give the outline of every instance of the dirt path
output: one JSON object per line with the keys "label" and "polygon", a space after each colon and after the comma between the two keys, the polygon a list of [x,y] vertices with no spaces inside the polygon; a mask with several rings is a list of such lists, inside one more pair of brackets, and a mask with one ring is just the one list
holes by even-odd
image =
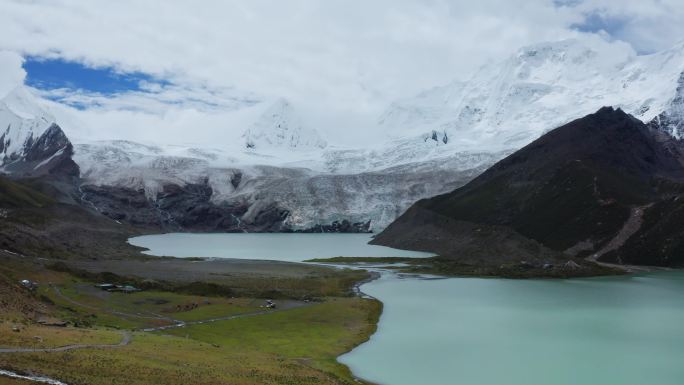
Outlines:
{"label": "dirt path", "polygon": [[146,332],[167,330],[189,326],[223,321],[269,314],[305,307],[313,305],[313,303],[290,303],[289,305],[275,310],[271,309],[260,311],[247,313],[237,314],[229,316],[193,321],[177,321],[177,324],[142,329],[140,330]]}
{"label": "dirt path", "polygon": [[130,332],[126,331],[121,331],[122,339],[118,344],[77,344],[51,348],[0,348],[0,354],[5,353],[16,353],[39,352],[62,352],[71,350],[91,348],[116,348],[125,346],[129,344],[132,338]]}

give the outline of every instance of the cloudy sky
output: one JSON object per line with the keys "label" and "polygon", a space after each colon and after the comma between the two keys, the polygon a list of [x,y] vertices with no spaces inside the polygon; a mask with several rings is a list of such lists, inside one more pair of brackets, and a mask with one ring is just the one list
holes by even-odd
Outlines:
{"label": "cloudy sky", "polygon": [[16,70],[0,72],[0,85],[23,81],[43,91],[44,95],[68,105],[76,120],[97,137],[148,140],[163,136],[170,141],[208,140],[226,130],[242,129],[240,119],[232,120],[232,111],[261,101],[288,98],[307,123],[319,129],[331,142],[341,142],[367,132],[390,101],[457,79],[465,79],[483,64],[505,58],[521,46],[537,42],[597,35],[609,41],[627,41],[637,53],[647,53],[666,48],[684,38],[684,3],[680,0],[493,0],[462,1],[433,0],[254,0],[232,1],[51,0],[1,0],[0,9],[0,61],[12,64]]}

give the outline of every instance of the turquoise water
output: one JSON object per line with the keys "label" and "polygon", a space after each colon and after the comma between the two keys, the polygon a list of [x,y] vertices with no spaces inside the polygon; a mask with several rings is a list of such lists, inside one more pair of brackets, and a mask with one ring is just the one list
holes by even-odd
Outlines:
{"label": "turquoise water", "polygon": [[363,291],[380,299],[385,305],[377,333],[365,344],[339,359],[359,377],[386,385],[443,384],[474,385],[684,385],[684,273],[677,272],[628,277],[569,280],[517,280],[460,278],[454,279],[424,280],[388,276],[363,286]]}
{"label": "turquoise water", "polygon": [[[420,279],[414,276],[403,277],[387,272],[380,279],[361,286],[364,292],[381,300],[384,307],[378,330],[369,341],[338,360],[350,367],[357,376],[385,385],[683,385],[684,379],[684,272],[669,272],[633,276],[567,280],[518,280],[466,278]],[[148,247],[153,255],[192,256],[300,261],[316,257],[353,256],[420,256],[424,254],[366,245],[370,237],[365,234],[167,234],[132,238],[131,244]]]}
{"label": "turquoise water", "polygon": [[254,233],[246,234],[242,233],[230,234],[203,234],[172,233],[168,234],[142,236],[129,239],[129,243],[150,249],[147,254],[158,256],[230,258],[242,259],[273,260],[296,262],[314,258],[327,258],[340,256],[357,257],[429,257],[434,254],[399,250],[381,246],[367,245],[371,238],[371,234],[340,234],[318,233],[312,234]]}

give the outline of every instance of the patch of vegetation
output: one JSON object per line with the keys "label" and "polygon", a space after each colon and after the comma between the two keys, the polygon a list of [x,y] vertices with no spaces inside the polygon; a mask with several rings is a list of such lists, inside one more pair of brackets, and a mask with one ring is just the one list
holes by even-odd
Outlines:
{"label": "patch of vegetation", "polygon": [[190,327],[168,331],[174,335],[181,336],[218,345],[227,349],[243,349],[247,347],[259,352],[274,354],[281,360],[292,360],[329,373],[340,379],[349,379],[349,372],[347,368],[337,363],[336,358],[369,338],[374,333],[381,310],[380,302],[374,300],[355,298],[329,298],[323,303],[257,317],[237,319],[209,324],[194,325]]}
{"label": "patch of vegetation", "polygon": [[121,339],[121,335],[114,331],[102,329],[92,329],[69,327],[49,327],[31,323],[23,324],[19,324],[9,321],[0,321],[0,346],[5,347],[51,348],[74,344],[114,344],[119,343]]}
{"label": "patch of vegetation", "polygon": [[0,207],[9,208],[32,207],[44,207],[55,202],[52,198],[18,182],[12,181],[6,178],[0,177]]}
{"label": "patch of vegetation", "polygon": [[428,259],[425,263],[402,269],[404,272],[462,277],[494,277],[516,279],[547,278],[556,278],[561,279],[625,274],[625,270],[620,270],[577,259],[568,259],[578,264],[579,268],[567,268],[562,265],[556,265],[545,268],[540,264],[507,263],[496,266],[481,264],[465,264],[449,258],[436,257]]}
{"label": "patch of vegetation", "polygon": [[216,278],[216,282],[196,281],[192,282],[178,281],[160,281],[131,276],[122,276],[109,272],[92,272],[82,269],[75,268],[63,262],[58,262],[47,265],[50,269],[61,272],[66,272],[87,281],[121,284],[128,284],[148,290],[153,290],[203,296],[246,297],[269,298],[312,299],[331,296],[353,296],[352,288],[356,282],[362,281],[368,277],[368,272],[357,270],[323,270],[315,274],[305,275],[296,277],[272,276],[225,275]]}
{"label": "patch of vegetation", "polygon": [[339,257],[325,258],[318,258],[310,259],[303,262],[322,263],[340,263],[344,264],[363,263],[412,263],[418,260],[425,260],[426,258],[393,257],[347,257],[337,256]]}

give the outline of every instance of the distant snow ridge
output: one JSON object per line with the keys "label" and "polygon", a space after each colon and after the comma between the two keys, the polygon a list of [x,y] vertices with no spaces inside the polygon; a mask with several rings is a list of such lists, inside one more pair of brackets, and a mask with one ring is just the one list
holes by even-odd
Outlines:
{"label": "distant snow ridge", "polygon": [[316,130],[304,126],[288,101],[284,99],[279,99],[261,115],[259,119],[248,128],[243,135],[246,148],[258,150],[279,148],[288,149],[324,149],[327,145],[326,141],[322,139]]}
{"label": "distant snow ridge", "polygon": [[598,41],[567,40],[559,42],[539,44],[523,48],[504,62],[484,67],[467,82],[455,82],[426,91],[414,97],[393,103],[380,118],[379,123],[388,131],[399,137],[409,137],[439,145],[453,145],[463,150],[489,150],[521,147],[547,131],[606,106],[619,107],[647,123],[662,113],[663,128],[678,138],[682,136],[681,126],[675,126],[684,117],[682,75],[684,68],[684,43],[657,54],[637,56],[629,47]]}

